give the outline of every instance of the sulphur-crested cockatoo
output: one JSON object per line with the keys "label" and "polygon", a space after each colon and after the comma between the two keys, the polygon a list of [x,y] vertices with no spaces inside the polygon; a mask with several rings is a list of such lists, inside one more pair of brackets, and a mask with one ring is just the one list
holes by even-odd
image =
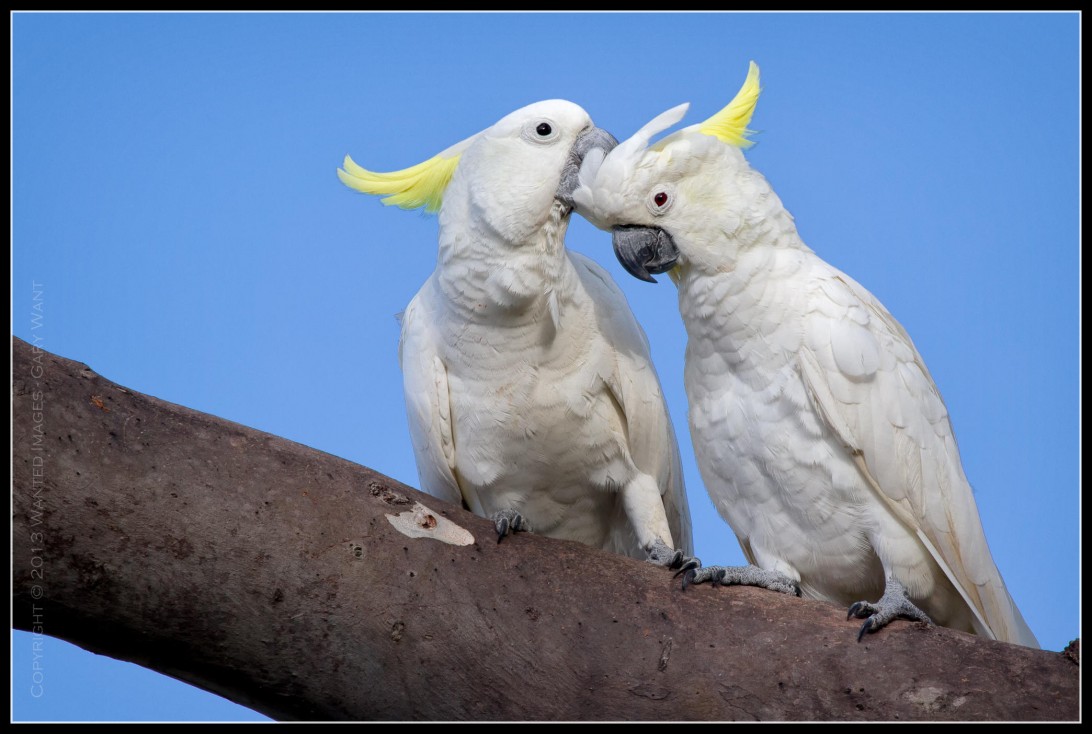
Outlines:
{"label": "sulphur-crested cockatoo", "polygon": [[574,197],[578,211],[614,233],[615,252],[628,272],[644,280],[667,271],[677,283],[680,311],[688,333],[685,374],[691,431],[700,470],[714,504],[735,533],[750,567],[708,567],[687,573],[689,582],[762,583],[781,577],[797,582],[803,595],[848,605],[851,615],[865,620],[857,639],[901,615],[1032,647],[1038,644],[1010,596],[992,558],[941,395],[907,333],[871,293],[804,245],[790,216],[763,176],[751,169],[741,152],[759,92],[758,70],[754,63],[737,97],[714,117],[650,144],[651,137],[682,119],[686,105],[665,112],[609,153],[587,156]]}
{"label": "sulphur-crested cockatoo", "polygon": [[423,490],[494,520],[499,540],[517,529],[577,541],[674,568],[694,568],[690,521],[677,444],[645,337],[619,288],[601,267],[564,247],[579,167],[589,149],[609,150],[617,140],[594,124],[581,106],[553,99],[518,109],[487,129],[408,169],[390,173],[372,173],[345,157],[340,181],[360,192],[385,196],[382,203],[439,213],[439,253],[435,270],[404,311],[399,352],[412,442]]}

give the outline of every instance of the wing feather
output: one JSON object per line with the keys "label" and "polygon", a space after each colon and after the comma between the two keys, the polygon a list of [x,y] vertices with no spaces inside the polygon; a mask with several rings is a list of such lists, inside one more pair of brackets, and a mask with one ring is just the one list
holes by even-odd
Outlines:
{"label": "wing feather", "polygon": [[624,416],[630,452],[637,467],[654,478],[660,488],[665,510],[675,546],[689,555],[693,554],[692,530],[677,440],[652,360],[646,336],[636,320],[622,292],[607,272],[588,258],[570,250],[569,255],[584,285],[594,301],[599,330],[613,348],[616,356],[613,373],[603,376]]}
{"label": "wing feather", "polygon": [[[411,438],[422,490],[432,495],[456,504],[464,504],[464,498],[455,475],[455,444],[446,370],[431,337],[424,299],[419,292],[403,314],[401,336],[399,346],[399,358],[403,373],[404,392]],[[472,501],[466,500],[470,509],[481,514]]]}
{"label": "wing feather", "polygon": [[946,407],[922,359],[905,330],[867,290],[831,266],[826,266],[811,299],[799,369],[822,417],[854,455],[862,474],[878,496],[919,538],[977,617],[984,635],[1037,648],[1037,642],[1011,598],[990,553],[970,484],[964,475]]}

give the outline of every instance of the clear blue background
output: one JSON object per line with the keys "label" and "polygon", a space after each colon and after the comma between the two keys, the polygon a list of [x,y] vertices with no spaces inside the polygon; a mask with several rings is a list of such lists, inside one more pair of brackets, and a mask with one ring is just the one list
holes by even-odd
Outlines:
{"label": "clear blue background", "polygon": [[[386,207],[341,185],[334,173],[346,152],[365,167],[386,171],[415,164],[527,103],[557,97],[575,101],[621,139],[670,105],[691,101],[690,124],[716,112],[738,89],[751,58],[760,64],[764,90],[751,126],[761,131],[748,159],[770,180],[814,250],[876,293],[913,336],[948,404],[995,559],[1042,646],[1058,651],[1079,634],[1079,15],[1067,14],[186,14],[18,14],[13,17],[13,334],[31,338],[32,280],[43,285],[42,345],[126,386],[307,444],[418,485],[401,396],[396,316],[435,266],[436,218]],[[13,718],[19,720],[262,719],[252,712],[167,678],[48,639],[44,646],[44,696],[30,697],[31,637],[13,635]],[[613,259],[608,236],[574,216],[567,242],[614,273],[648,334],[683,450],[698,555],[707,563],[742,562],[734,537],[707,500],[690,448],[682,375],[684,332],[668,278],[655,287],[629,278]]]}

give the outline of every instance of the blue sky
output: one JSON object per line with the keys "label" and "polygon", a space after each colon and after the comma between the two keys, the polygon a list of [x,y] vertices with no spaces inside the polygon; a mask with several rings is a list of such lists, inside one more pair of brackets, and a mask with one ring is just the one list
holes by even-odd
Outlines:
{"label": "blue sky", "polygon": [[[947,402],[994,557],[1025,617],[1045,648],[1059,650],[1079,634],[1079,16],[1075,14],[18,14],[13,16],[12,333],[29,339],[33,281],[44,289],[43,346],[130,388],[292,439],[418,485],[401,395],[396,318],[435,266],[436,218],[383,206],[340,185],[334,172],[347,152],[364,167],[389,171],[419,162],[533,101],[563,97],[584,106],[597,124],[624,139],[659,111],[689,100],[693,123],[720,109],[740,86],[751,58],[761,66],[764,91],[751,126],[760,131],[747,158],[772,183],[811,248],[871,290],[909,331]],[[264,717],[163,676],[46,638],[41,696],[31,696],[31,637],[13,635],[13,718],[17,720],[228,720]],[[648,335],[682,448],[698,554],[707,564],[743,562],[736,540],[707,500],[691,450],[682,377],[685,335],[668,278],[654,286],[631,279],[615,261],[608,235],[574,216],[567,244],[604,264],[621,286]]]}

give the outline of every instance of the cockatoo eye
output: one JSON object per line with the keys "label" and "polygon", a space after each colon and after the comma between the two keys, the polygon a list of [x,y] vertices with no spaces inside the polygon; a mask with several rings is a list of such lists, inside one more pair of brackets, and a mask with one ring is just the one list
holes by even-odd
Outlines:
{"label": "cockatoo eye", "polygon": [[552,143],[560,138],[560,134],[559,129],[554,122],[540,118],[537,120],[531,121],[524,126],[521,133],[522,138],[531,142],[542,144],[548,144]]}
{"label": "cockatoo eye", "polygon": [[674,198],[672,189],[669,187],[658,187],[651,190],[653,191],[647,202],[648,208],[652,214],[658,216],[663,214],[671,208]]}

